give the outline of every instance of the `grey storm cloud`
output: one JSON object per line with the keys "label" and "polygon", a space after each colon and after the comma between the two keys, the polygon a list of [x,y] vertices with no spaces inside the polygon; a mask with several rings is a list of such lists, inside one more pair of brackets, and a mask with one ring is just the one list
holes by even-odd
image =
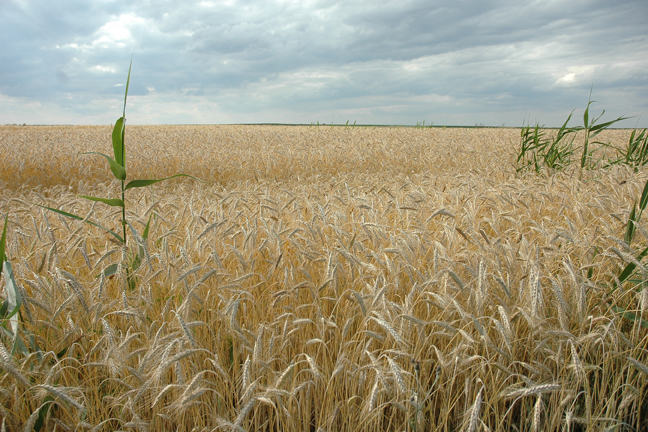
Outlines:
{"label": "grey storm cloud", "polygon": [[0,123],[110,123],[118,111],[130,58],[134,52],[128,111],[132,123],[346,122],[394,124],[412,124],[424,120],[442,124],[521,125],[526,115],[550,126],[562,123],[571,110],[585,108],[591,87],[599,109],[606,109],[610,116],[637,116],[626,126],[647,125],[645,117],[648,98],[648,5],[643,1],[453,1],[257,1],[54,1],[6,0],[0,3],[0,35],[4,48],[0,53]]}

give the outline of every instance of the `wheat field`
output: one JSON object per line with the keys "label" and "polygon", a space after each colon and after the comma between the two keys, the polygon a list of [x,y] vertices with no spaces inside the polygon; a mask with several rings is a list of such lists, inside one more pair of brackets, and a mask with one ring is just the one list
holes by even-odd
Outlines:
{"label": "wheat field", "polygon": [[[132,238],[129,248],[144,247],[146,260],[136,272],[137,286],[130,290],[124,270],[127,252],[102,230],[43,209],[39,204],[74,213],[118,231],[120,221],[114,208],[82,199],[78,195],[113,196],[118,189],[102,159],[78,154],[89,151],[110,152],[110,127],[35,127],[0,126],[0,211],[9,215],[7,254],[24,297],[19,336],[34,343],[27,355],[3,334],[0,340],[0,416],[3,430],[112,431],[523,431],[648,430],[648,325],[648,286],[628,282],[613,290],[619,273],[648,242],[648,232],[638,223],[636,244],[632,248],[623,241],[628,216],[648,177],[648,172],[618,166],[579,173],[575,168],[548,175],[515,173],[515,148],[520,137],[519,129],[236,126],[129,126],[126,132],[129,177],[152,178],[183,172],[203,180],[177,179],[128,195],[129,217],[138,231],[151,219],[150,236]],[[604,140],[622,145],[631,131],[615,130],[602,133]],[[102,270],[117,263],[116,275],[104,278]]]}

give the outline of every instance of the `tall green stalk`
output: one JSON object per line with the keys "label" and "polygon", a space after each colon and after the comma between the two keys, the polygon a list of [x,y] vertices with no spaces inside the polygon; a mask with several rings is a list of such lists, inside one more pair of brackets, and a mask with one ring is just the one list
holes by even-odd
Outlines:
{"label": "tall green stalk", "polygon": [[[608,298],[610,298],[614,291],[622,289],[623,284],[628,283],[627,289],[638,291],[648,282],[645,272],[639,271],[642,267],[641,262],[648,254],[648,247],[644,247],[640,252],[636,250],[632,253],[633,257],[617,275],[612,285]],[[644,211],[648,205],[648,180],[644,186],[638,205],[636,201],[634,203],[628,218],[624,240],[628,247],[630,248],[635,235],[637,225],[639,222]],[[625,308],[614,304],[610,304],[613,311],[617,313],[623,318],[639,325],[648,329],[648,322],[639,315]]]}
{"label": "tall green stalk", "polygon": [[[86,199],[101,202],[108,205],[121,208],[121,219],[122,231],[121,235],[99,224],[92,222],[73,214],[57,209],[41,205],[41,207],[65,216],[86,222],[111,234],[126,249],[128,245],[127,236],[127,225],[135,232],[126,217],[126,191],[130,189],[146,187],[158,182],[181,176],[197,179],[187,174],[179,174],[159,179],[144,179],[132,180],[126,183],[127,178],[125,150],[125,124],[126,120],[125,112],[133,59],[131,58],[126,85],[122,115],[115,123],[112,133],[113,158],[100,152],[86,152],[81,154],[97,154],[106,159],[115,178],[120,181],[121,198],[104,198],[85,195],[80,196]],[[138,268],[143,259],[144,251],[140,245],[137,253],[130,261],[129,265],[125,266],[128,285],[133,290],[135,282],[131,274]],[[111,275],[117,272],[117,265],[115,264],[103,270],[106,275]],[[151,220],[150,217],[142,235],[143,240],[147,238]]]}
{"label": "tall green stalk", "polygon": [[[120,163],[124,169],[126,169],[125,146],[125,124],[126,120],[125,113],[130,77],[132,66],[132,57],[131,59],[127,80],[124,99],[123,112],[121,119],[122,120],[121,127],[121,140],[119,144],[120,148],[120,156],[121,158]],[[127,244],[126,218],[126,214],[125,205],[122,208],[122,223],[124,243]],[[122,201],[125,203],[125,178],[121,180],[121,189]],[[115,151],[115,158],[117,158],[117,154]],[[113,145],[115,148],[115,144],[113,141]]]}
{"label": "tall green stalk", "polygon": [[[589,142],[596,136],[616,123],[629,118],[622,116],[616,119],[607,122],[597,123],[605,113],[604,109],[599,116],[589,121],[589,111],[591,104],[595,102],[591,100],[591,90],[590,95],[586,109],[583,116],[583,130],[585,131],[585,135],[583,144],[580,164],[581,174],[583,169],[587,168],[594,153],[594,151],[603,146],[608,146],[608,144],[598,141]],[[600,146],[596,149],[592,150],[590,148],[590,144],[596,144]]]}
{"label": "tall green stalk", "polygon": [[[603,147],[609,147],[610,144],[599,141],[592,141],[596,136],[616,123],[629,117],[619,117],[613,120],[601,123],[597,123],[604,114],[604,110],[599,116],[590,120],[590,106],[596,101],[592,101],[590,91],[590,97],[583,116],[583,126],[567,127],[568,122],[572,119],[573,111],[568,117],[555,136],[550,139],[546,135],[544,128],[536,124],[535,128],[531,128],[529,124],[521,129],[520,146],[517,152],[516,168],[517,172],[533,169],[539,174],[543,168],[554,170],[560,170],[571,164],[573,154],[580,149],[580,165],[581,177],[584,169],[593,167],[597,165],[591,161],[595,151]],[[609,162],[605,167],[617,163],[641,160],[644,164],[648,163],[648,144],[642,143],[643,135],[634,142],[634,132],[626,152],[616,149],[625,157]],[[583,129],[585,135],[582,146],[574,148],[573,144],[577,133]],[[596,149],[592,146],[596,144]]]}
{"label": "tall green stalk", "polygon": [[617,159],[611,160],[605,165],[608,166],[619,164],[624,164],[632,167],[637,172],[638,167],[648,165],[648,130],[644,129],[639,131],[635,129],[632,131],[625,149],[621,148],[616,148],[619,157]]}
{"label": "tall green stalk", "polygon": [[[13,270],[5,252],[7,240],[8,210],[5,217],[4,226],[0,239],[0,277],[4,272],[6,298],[0,305],[0,339],[5,338],[11,342],[11,353],[13,355],[17,349],[27,355],[31,352],[37,353],[40,358],[42,355],[41,351],[36,344],[33,334],[23,327],[22,331],[19,329],[22,319],[20,312],[23,302],[22,296],[19,288],[14,276]],[[21,331],[26,337],[26,343],[18,336]]]}

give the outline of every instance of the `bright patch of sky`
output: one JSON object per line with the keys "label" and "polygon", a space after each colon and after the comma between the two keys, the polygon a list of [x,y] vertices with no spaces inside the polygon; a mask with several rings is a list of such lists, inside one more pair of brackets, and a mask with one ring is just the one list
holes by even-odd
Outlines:
{"label": "bright patch of sky", "polygon": [[648,5],[645,1],[557,0],[553,1],[461,0],[450,2],[423,0],[406,1],[330,0],[129,1],[121,0],[4,0],[0,2],[0,124],[110,124],[119,117],[129,62],[134,52],[127,113],[129,124],[244,123],[303,123],[418,124],[521,126],[525,120],[558,127],[574,108],[576,121],[587,104],[591,88],[595,111],[607,110],[604,119],[633,115],[620,126],[648,127]]}

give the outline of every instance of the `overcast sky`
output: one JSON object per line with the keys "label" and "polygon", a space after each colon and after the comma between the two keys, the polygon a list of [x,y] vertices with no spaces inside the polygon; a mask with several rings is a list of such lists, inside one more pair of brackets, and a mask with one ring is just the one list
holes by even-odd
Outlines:
{"label": "overcast sky", "polygon": [[314,1],[236,0],[221,1],[117,0],[0,0],[0,124],[112,124],[120,115],[130,57],[134,53],[127,111],[128,124],[312,123],[414,124],[421,122],[450,125],[521,126],[525,120],[558,127],[574,108],[579,121],[593,85],[594,111],[607,110],[603,120],[625,115],[635,117],[620,124],[627,127],[648,127],[648,1],[522,0],[385,1],[377,0]]}

